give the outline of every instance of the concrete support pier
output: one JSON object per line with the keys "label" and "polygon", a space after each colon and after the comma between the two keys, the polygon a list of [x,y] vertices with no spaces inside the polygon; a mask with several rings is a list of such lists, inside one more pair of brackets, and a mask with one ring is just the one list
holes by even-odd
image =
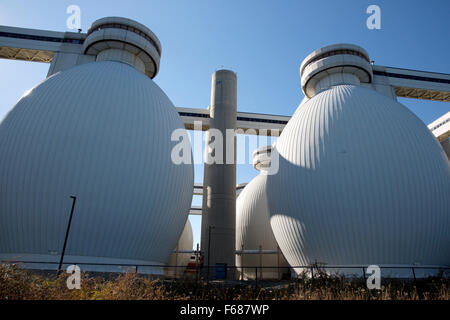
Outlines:
{"label": "concrete support pier", "polygon": [[441,142],[440,142],[442,147],[444,150],[450,162],[450,139],[447,139],[445,140]]}
{"label": "concrete support pier", "polygon": [[[235,244],[236,206],[236,153],[235,134],[231,135],[226,133],[227,129],[231,129],[233,133],[236,128],[237,98],[237,78],[234,72],[227,70],[219,70],[212,75],[211,103],[209,108],[210,116],[210,129],[206,134],[206,141],[204,175],[201,249],[204,254],[204,264],[212,266],[219,264],[235,265]],[[205,270],[205,277],[208,273],[211,278],[215,277],[216,270],[212,267],[209,271]],[[234,270],[227,271],[227,279],[234,279]],[[218,143],[217,134],[220,130],[223,140],[223,144]],[[207,163],[209,159],[215,159],[215,163]],[[221,147],[223,158],[218,151]]]}

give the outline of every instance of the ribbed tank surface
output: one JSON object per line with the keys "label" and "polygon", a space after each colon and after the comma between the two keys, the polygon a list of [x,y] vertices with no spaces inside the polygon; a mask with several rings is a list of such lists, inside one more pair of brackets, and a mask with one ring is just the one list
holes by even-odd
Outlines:
{"label": "ribbed tank surface", "polygon": [[421,120],[401,104],[374,91],[357,85],[337,85],[318,94],[300,106],[276,142],[274,154],[279,155],[279,173],[267,177],[267,192],[272,228],[276,239],[291,266],[306,265],[317,262],[332,265],[369,264],[388,265],[450,265],[450,166],[445,154],[438,142]]}
{"label": "ribbed tank surface", "polygon": [[90,262],[105,259],[109,261],[140,261],[165,264],[184,229],[191,202],[193,187],[193,166],[189,164],[175,165],[171,159],[171,151],[176,142],[170,140],[174,129],[185,129],[171,101],[153,81],[127,64],[113,61],[103,61],[80,65],[49,77],[21,98],[0,125],[0,257],[41,257],[58,259],[62,249],[72,203],[71,195],[77,198],[65,256]]}

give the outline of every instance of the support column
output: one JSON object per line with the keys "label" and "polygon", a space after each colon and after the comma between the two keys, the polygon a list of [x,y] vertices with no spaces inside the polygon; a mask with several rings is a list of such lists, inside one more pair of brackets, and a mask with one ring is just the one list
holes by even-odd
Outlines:
{"label": "support column", "polygon": [[[210,129],[206,133],[206,145],[205,156],[216,159],[215,163],[209,164],[205,163],[204,168],[202,224],[201,247],[204,254],[204,265],[214,266],[218,263],[225,263],[229,266],[235,266],[235,238],[236,204],[236,153],[235,134],[227,137],[226,129],[232,129],[235,133],[236,125],[237,99],[237,78],[234,72],[227,70],[219,70],[212,75],[211,103],[209,108],[210,114]],[[223,159],[217,157],[218,151],[210,148],[220,147],[212,129],[216,129],[221,132],[223,139],[222,151]],[[228,279],[234,278],[234,270],[228,270]],[[209,273],[211,278],[215,275],[215,270],[211,269]]]}
{"label": "support column", "polygon": [[442,147],[444,150],[450,162],[450,138],[449,138],[445,140],[440,142]]}

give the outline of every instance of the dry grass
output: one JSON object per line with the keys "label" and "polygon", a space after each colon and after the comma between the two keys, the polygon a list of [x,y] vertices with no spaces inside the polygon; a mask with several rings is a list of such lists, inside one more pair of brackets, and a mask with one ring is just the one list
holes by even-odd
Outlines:
{"label": "dry grass", "polygon": [[67,274],[62,274],[58,277],[49,275],[45,276],[31,271],[20,269],[17,265],[7,264],[0,264],[0,299],[7,300],[61,300],[70,299],[77,300],[81,299],[92,300],[119,300],[138,299],[161,300],[184,299],[189,300],[198,299],[255,300],[280,299],[285,300],[322,299],[361,300],[372,299],[395,300],[410,300],[427,299],[450,300],[450,289],[448,280],[437,278],[411,283],[392,280],[380,290],[367,290],[363,281],[347,281],[339,277],[332,277],[322,274],[312,279],[304,277],[277,288],[264,287],[251,285],[242,285],[226,286],[218,284],[185,280],[168,282],[130,273],[122,274],[108,279],[83,273],[80,290],[68,290],[66,284]]}

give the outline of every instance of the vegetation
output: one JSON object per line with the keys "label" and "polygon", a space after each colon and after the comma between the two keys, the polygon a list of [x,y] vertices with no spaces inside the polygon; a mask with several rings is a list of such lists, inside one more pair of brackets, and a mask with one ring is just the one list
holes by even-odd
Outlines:
{"label": "vegetation", "polygon": [[356,300],[367,299],[410,300],[427,299],[450,300],[450,287],[447,279],[441,278],[431,278],[413,282],[391,280],[384,284],[381,290],[368,290],[363,280],[354,280],[350,281],[338,276],[332,276],[322,273],[317,274],[313,279],[303,276],[296,281],[284,282],[276,286],[234,283],[230,285],[219,282],[211,282],[187,280],[165,281],[131,273],[119,274],[113,277],[103,277],[82,273],[81,284],[81,289],[69,290],[66,285],[68,275],[63,272],[60,276],[38,273],[22,269],[18,265],[10,264],[0,264],[0,300],[41,300],[82,299],[97,300],[118,299],[122,300],[135,299],[165,300],[180,299],[186,300],[203,299],[252,300],[278,299],[287,300],[320,299],[335,299]]}

